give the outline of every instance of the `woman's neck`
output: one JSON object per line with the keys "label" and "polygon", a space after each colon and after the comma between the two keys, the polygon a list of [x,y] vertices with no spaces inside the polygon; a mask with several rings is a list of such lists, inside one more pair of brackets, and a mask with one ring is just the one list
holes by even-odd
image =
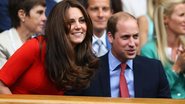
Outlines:
{"label": "woman's neck", "polygon": [[168,47],[174,48],[178,48],[180,44],[180,42],[179,35],[177,34],[171,33],[173,32],[168,31],[167,34],[168,34],[167,37],[167,43]]}
{"label": "woman's neck", "polygon": [[178,51],[179,45],[180,47],[180,42],[179,35],[169,31],[166,33],[168,34],[167,37],[167,43],[169,48],[171,48],[172,52],[171,50],[171,55],[170,56],[172,61],[175,61],[177,57]]}
{"label": "woman's neck", "polygon": [[26,29],[22,27],[19,27],[15,29],[17,30],[17,31],[21,40],[23,43],[29,39],[31,37],[32,33],[31,33]]}

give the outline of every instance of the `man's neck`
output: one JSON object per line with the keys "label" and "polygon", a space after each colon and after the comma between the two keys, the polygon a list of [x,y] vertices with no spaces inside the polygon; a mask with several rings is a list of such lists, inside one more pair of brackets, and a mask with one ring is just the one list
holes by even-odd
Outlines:
{"label": "man's neck", "polygon": [[105,30],[100,30],[102,31],[94,31],[94,35],[95,35],[99,38],[103,36]]}

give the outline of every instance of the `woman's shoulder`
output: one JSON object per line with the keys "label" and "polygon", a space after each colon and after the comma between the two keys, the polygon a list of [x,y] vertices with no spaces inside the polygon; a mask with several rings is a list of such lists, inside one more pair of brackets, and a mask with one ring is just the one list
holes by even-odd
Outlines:
{"label": "woman's shoulder", "polygon": [[40,36],[36,36],[28,40],[26,43],[32,43],[35,44],[33,43],[45,42],[45,37],[42,35],[38,35]]}
{"label": "woman's shoulder", "polygon": [[45,40],[44,36],[37,36],[35,37],[30,39],[26,41],[23,45],[23,47],[27,48],[25,47],[32,49],[37,49],[37,51],[40,47],[41,43],[43,44],[41,45],[45,44]]}
{"label": "woman's shoulder", "polygon": [[153,39],[149,41],[142,46],[141,51],[144,51],[155,50],[155,52],[157,47],[156,46],[156,41]]}
{"label": "woman's shoulder", "polygon": [[156,47],[156,40],[152,39],[151,40],[144,44],[142,48],[149,48],[152,47],[150,48]]}
{"label": "woman's shoulder", "polygon": [[40,35],[33,38],[37,39],[35,40],[41,41],[45,41],[45,39],[44,35]]}
{"label": "woman's shoulder", "polygon": [[[32,38],[26,41],[18,50],[18,52],[23,54],[24,52],[24,55],[29,57],[30,58],[29,56],[36,56],[37,59],[37,56],[41,56],[40,55],[41,50],[46,48],[44,44],[45,44],[45,38],[41,36],[37,36],[37,37]],[[41,38],[43,40],[41,45]],[[44,51],[45,53],[45,50]]]}
{"label": "woman's shoulder", "polygon": [[9,35],[10,31],[12,31],[12,29],[8,29],[10,30],[6,30],[0,33],[0,38],[1,42],[5,40],[10,40],[10,35],[9,37],[10,33]]}
{"label": "woman's shoulder", "polygon": [[[12,47],[14,44],[21,45],[21,40],[19,38],[18,34],[14,28],[10,28],[12,29],[6,30],[0,33],[0,46],[5,48],[6,50],[6,48],[11,49],[12,49]],[[18,47],[17,45],[16,47]]]}
{"label": "woman's shoulder", "polygon": [[146,56],[150,58],[156,58],[157,56],[157,49],[155,40],[150,40],[152,41],[148,41],[141,49],[140,53],[142,56]]}

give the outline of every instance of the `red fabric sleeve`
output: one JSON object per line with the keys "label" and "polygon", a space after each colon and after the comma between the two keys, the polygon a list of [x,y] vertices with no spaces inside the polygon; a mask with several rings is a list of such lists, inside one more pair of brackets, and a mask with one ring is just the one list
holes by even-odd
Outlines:
{"label": "red fabric sleeve", "polygon": [[8,86],[9,86],[13,85],[20,76],[32,65],[35,59],[39,53],[40,49],[39,48],[39,43],[37,39],[34,38],[27,41],[27,42],[23,44],[24,45],[20,47],[10,58],[0,71],[0,80],[5,84]]}

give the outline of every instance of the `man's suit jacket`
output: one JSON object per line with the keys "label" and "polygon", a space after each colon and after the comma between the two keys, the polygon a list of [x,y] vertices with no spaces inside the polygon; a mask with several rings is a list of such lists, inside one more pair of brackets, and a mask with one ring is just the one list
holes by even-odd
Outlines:
{"label": "man's suit jacket", "polygon": [[[154,59],[150,59],[140,56],[136,56],[136,57],[133,61],[133,65],[134,83],[135,97],[138,98],[169,98],[171,97],[169,85],[165,74],[164,70],[160,61]],[[104,55],[105,56],[100,57],[100,66],[96,73],[91,82],[90,87],[83,91],[84,92],[80,95],[93,96],[98,96],[107,97],[111,97],[110,84],[109,66],[108,61],[108,54]]]}

